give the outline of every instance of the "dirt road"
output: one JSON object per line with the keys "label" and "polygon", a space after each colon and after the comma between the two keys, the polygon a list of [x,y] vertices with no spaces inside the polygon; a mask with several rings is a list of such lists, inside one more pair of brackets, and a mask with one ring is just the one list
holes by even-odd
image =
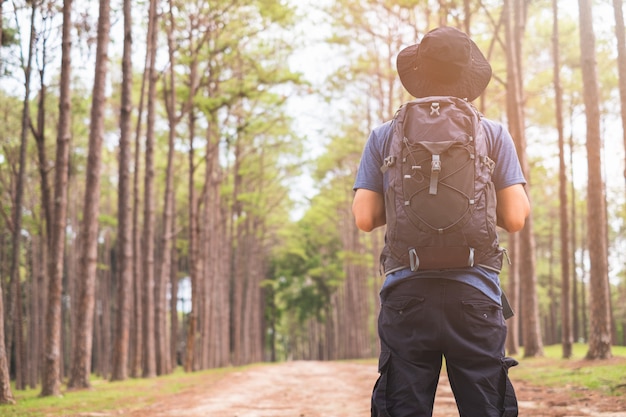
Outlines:
{"label": "dirt road", "polygon": [[[229,373],[217,381],[213,380],[177,395],[165,398],[151,408],[124,414],[133,417],[331,417],[365,417],[370,415],[369,396],[377,374],[375,365],[345,362],[315,362],[295,361],[285,363],[254,366],[240,372]],[[520,417],[626,417],[626,397],[605,397],[586,391],[578,391],[574,393],[569,390],[540,389],[514,380],[520,406]],[[434,417],[459,417],[447,379],[442,375],[436,399]]]}

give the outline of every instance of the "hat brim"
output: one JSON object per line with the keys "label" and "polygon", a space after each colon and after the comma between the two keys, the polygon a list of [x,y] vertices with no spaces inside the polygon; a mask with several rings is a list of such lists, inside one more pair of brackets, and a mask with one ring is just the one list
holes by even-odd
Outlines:
{"label": "hat brim", "polygon": [[470,40],[471,47],[470,52],[471,61],[469,66],[465,68],[457,80],[450,83],[441,83],[429,78],[419,66],[417,60],[419,44],[412,45],[403,49],[397,56],[397,68],[400,80],[407,91],[413,96],[417,98],[431,96],[440,96],[449,95],[473,101],[481,95],[491,80],[492,71],[491,66],[475,43]]}

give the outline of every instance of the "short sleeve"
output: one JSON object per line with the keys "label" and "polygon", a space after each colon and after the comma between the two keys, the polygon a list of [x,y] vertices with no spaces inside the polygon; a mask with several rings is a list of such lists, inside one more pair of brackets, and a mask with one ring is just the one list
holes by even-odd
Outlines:
{"label": "short sleeve", "polygon": [[353,189],[366,189],[383,194],[385,189],[383,174],[380,169],[383,164],[384,156],[384,151],[391,132],[391,122],[388,122],[372,130],[364,148],[354,184]]}
{"label": "short sleeve", "polygon": [[483,119],[483,124],[486,129],[490,150],[490,156],[495,162],[495,169],[492,178],[496,191],[517,184],[526,184],[526,180],[523,174],[517,154],[514,143],[510,134],[501,124],[487,119]]}

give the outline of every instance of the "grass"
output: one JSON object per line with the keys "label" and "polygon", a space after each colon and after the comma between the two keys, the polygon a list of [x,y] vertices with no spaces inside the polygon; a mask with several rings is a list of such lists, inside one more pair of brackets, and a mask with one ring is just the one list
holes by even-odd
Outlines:
{"label": "grass", "polygon": [[18,404],[12,405],[0,405],[0,416],[5,417],[26,417],[73,416],[90,413],[94,416],[104,412],[122,408],[129,411],[148,407],[160,398],[190,389],[201,380],[203,384],[210,380],[217,381],[228,372],[241,368],[223,368],[191,373],[185,373],[180,369],[169,375],[156,378],[144,379],[133,379],[112,383],[100,378],[91,378],[92,389],[64,392],[61,397],[40,397],[40,388],[22,391],[12,390]]}
{"label": "grass", "polygon": [[523,354],[515,357],[521,364],[511,370],[510,374],[513,378],[525,380],[535,385],[545,387],[580,388],[599,391],[605,395],[620,396],[626,395],[626,347],[620,346],[612,346],[612,353],[615,358],[608,360],[589,361],[584,359],[587,352],[587,345],[576,343],[573,347],[573,356],[569,359],[562,359],[561,345],[545,346],[544,351],[544,357],[536,358],[522,358]]}

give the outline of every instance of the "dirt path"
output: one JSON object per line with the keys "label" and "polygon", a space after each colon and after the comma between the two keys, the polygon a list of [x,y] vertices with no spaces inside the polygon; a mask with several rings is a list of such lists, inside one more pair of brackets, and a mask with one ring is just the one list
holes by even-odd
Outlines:
{"label": "dirt path", "polygon": [[[133,417],[333,417],[365,417],[370,415],[369,398],[373,384],[377,376],[375,365],[343,362],[315,362],[295,361],[286,363],[254,366],[243,371],[226,374],[223,378],[170,397],[165,398],[151,408],[124,414]],[[626,397],[604,397],[585,391],[579,391],[574,398],[569,391],[540,389],[514,380],[520,406],[520,417],[626,417]],[[434,417],[459,417],[447,379],[442,376],[436,399]]]}

